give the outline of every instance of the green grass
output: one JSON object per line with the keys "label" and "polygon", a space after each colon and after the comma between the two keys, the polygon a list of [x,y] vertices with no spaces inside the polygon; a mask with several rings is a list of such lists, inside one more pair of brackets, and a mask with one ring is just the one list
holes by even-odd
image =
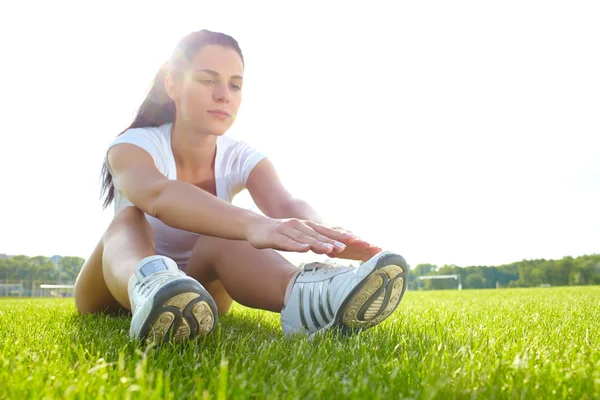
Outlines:
{"label": "green grass", "polygon": [[278,314],[245,308],[236,304],[230,313],[221,317],[217,329],[207,337],[183,344],[145,345],[128,341],[129,316],[78,316],[72,299],[0,299],[0,398],[22,399],[61,398],[214,398],[402,398],[575,398],[600,398],[600,287],[561,288],[470,291],[408,292],[396,312],[380,325],[358,335],[347,337],[332,333],[310,342],[304,338],[288,341],[283,338],[279,324]]}

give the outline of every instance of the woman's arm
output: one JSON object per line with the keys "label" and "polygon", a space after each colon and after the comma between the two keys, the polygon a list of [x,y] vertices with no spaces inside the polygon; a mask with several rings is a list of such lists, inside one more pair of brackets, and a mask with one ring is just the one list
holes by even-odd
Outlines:
{"label": "woman's arm", "polygon": [[245,240],[250,226],[268,218],[228,203],[189,183],[175,180],[169,180],[156,169],[152,157],[144,150],[132,144],[119,144],[110,149],[107,157],[114,174],[114,178],[118,183],[125,196],[138,208],[148,214],[175,228],[212,236],[236,240]]}
{"label": "woman's arm", "polygon": [[324,225],[328,225],[324,218],[319,215],[306,201],[299,199],[292,199],[288,201],[288,202],[281,206],[281,213],[283,218],[295,218],[312,221]]}
{"label": "woman's arm", "polygon": [[247,179],[246,186],[255,203],[262,212],[267,216],[273,218],[295,218],[312,221],[321,224],[326,224],[325,219],[318,214],[306,201],[300,199],[294,198],[288,190],[283,185],[273,164],[269,159],[265,157],[254,166]]}
{"label": "woman's arm", "polygon": [[329,227],[327,222],[305,201],[293,197],[283,185],[271,161],[265,158],[254,167],[247,180],[246,186],[257,206],[264,214],[272,218],[297,218],[302,220],[317,233],[342,243],[345,247],[338,246],[326,254],[330,257],[335,257],[366,261],[382,249],[359,238],[358,238],[349,231],[339,227]]}
{"label": "woman's arm", "polygon": [[237,240],[246,240],[254,247],[259,249],[270,248],[287,251],[304,252],[311,250],[319,254],[330,252],[331,248],[324,244],[334,244],[330,236],[337,234],[334,230],[324,227],[317,233],[313,227],[298,219],[276,219],[264,216],[228,203],[187,182],[168,179],[158,171],[150,154],[144,150],[132,144],[117,144],[108,151],[108,161],[115,180],[126,197],[137,207],[144,212],[157,218],[171,227],[216,237]]}

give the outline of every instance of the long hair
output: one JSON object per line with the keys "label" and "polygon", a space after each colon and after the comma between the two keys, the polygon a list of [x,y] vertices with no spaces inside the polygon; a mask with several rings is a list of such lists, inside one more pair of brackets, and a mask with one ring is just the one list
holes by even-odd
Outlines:
{"label": "long hair", "polygon": [[[175,120],[175,103],[167,94],[164,84],[165,77],[170,73],[176,80],[180,78],[195,56],[205,47],[211,45],[218,45],[236,50],[244,63],[242,52],[236,40],[230,36],[222,33],[205,30],[200,30],[187,35],[179,41],[170,57],[160,68],[152,81],[151,86],[132,123],[124,130],[117,135],[118,136],[130,129],[144,127],[157,127]],[[102,182],[101,199],[104,195],[103,209],[109,206],[114,198],[114,191],[113,180],[108,168],[108,161],[105,157],[101,172]]]}

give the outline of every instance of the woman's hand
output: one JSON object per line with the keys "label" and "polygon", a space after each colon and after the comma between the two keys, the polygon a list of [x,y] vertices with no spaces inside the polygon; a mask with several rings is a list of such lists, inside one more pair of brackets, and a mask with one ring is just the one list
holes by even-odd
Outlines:
{"label": "woman's hand", "polygon": [[366,261],[382,250],[358,238],[350,232],[345,231],[339,227],[331,228],[310,221],[293,218],[289,219],[282,219],[262,218],[248,227],[247,240],[253,247],[259,249],[272,248],[277,250],[299,252],[306,252],[310,250],[318,254],[326,254],[330,257],[336,257]]}
{"label": "woman's hand", "polygon": [[[296,218],[284,219],[275,219],[266,217],[257,220],[249,226],[247,234],[247,241],[254,247],[258,249],[272,248],[277,250],[299,252],[306,252],[310,250],[318,254],[327,254],[333,251],[337,253],[344,250],[346,245],[343,243],[348,241],[352,236],[341,232],[312,222],[307,220],[301,220]],[[318,233],[315,228],[319,229]]]}
{"label": "woman's hand", "polygon": [[[322,225],[313,223],[309,221],[308,224],[310,226],[316,231],[323,234],[326,234],[330,237],[340,241],[346,245],[346,249],[335,249],[326,255],[331,258],[336,258],[367,261],[378,253],[383,249],[355,236],[352,232],[339,227],[327,228]],[[337,233],[328,233],[332,230]]]}

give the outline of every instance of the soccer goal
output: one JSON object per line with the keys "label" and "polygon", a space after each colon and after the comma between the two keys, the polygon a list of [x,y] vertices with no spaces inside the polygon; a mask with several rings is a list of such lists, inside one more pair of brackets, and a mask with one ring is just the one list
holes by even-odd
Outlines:
{"label": "soccer goal", "polygon": [[41,293],[42,297],[74,297],[74,285],[62,284],[41,284],[39,289],[43,289]]}
{"label": "soccer goal", "polygon": [[453,279],[458,281],[457,289],[462,291],[462,287],[460,275],[456,274],[452,274],[450,275],[437,275],[423,276],[419,276],[418,279],[420,281],[426,280],[441,279]]}

